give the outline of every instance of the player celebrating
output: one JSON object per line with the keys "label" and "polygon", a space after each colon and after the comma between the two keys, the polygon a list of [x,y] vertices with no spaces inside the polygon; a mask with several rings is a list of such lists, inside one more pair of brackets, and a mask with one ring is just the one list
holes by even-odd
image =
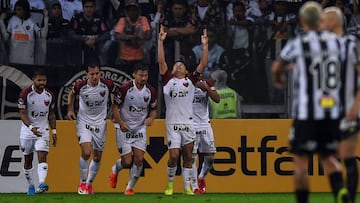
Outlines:
{"label": "player celebrating", "polygon": [[143,164],[144,154],[146,151],[146,126],[151,126],[157,114],[157,102],[156,98],[157,96],[156,89],[147,83],[148,77],[148,67],[140,63],[135,65],[133,74],[134,80],[128,82],[120,87],[119,91],[116,95],[115,100],[116,104],[113,109],[113,114],[115,121],[117,146],[121,156],[112,167],[109,183],[112,188],[116,187],[118,174],[123,168],[127,168],[132,165],[130,172],[130,181],[129,179],[124,195],[134,195],[135,193],[133,189],[143,169]]}
{"label": "player celebrating", "polygon": [[358,184],[358,170],[356,156],[357,136],[359,128],[359,111],[360,93],[358,87],[358,77],[360,69],[359,56],[356,47],[356,39],[354,36],[345,34],[343,28],[343,21],[344,17],[342,11],[336,7],[329,7],[324,9],[322,17],[322,28],[333,32],[342,38],[345,51],[344,64],[345,66],[342,72],[342,97],[345,108],[345,114],[341,124],[340,125],[340,133],[339,156],[344,161],[346,172],[346,185],[350,195],[351,201],[355,202],[356,193]]}
{"label": "player celebrating", "polygon": [[193,176],[192,165],[192,153],[195,136],[193,125],[193,109],[189,108],[192,104],[194,97],[195,85],[198,80],[198,78],[203,71],[207,64],[208,54],[208,43],[207,32],[205,29],[201,38],[203,49],[203,54],[201,60],[194,73],[189,74],[187,68],[183,62],[177,61],[174,65],[172,71],[169,70],[165,60],[163,43],[166,37],[166,33],[161,25],[158,41],[158,54],[159,70],[162,80],[164,97],[166,109],[166,121],[167,139],[169,150],[168,169],[167,167],[168,179],[167,187],[165,191],[165,195],[173,195],[173,183],[177,168],[177,161],[180,154],[180,148],[183,159],[183,168],[182,172],[184,183],[184,193],[190,195],[194,194],[190,187],[190,182]]}
{"label": "player celebrating", "polygon": [[[115,88],[114,83],[110,80],[100,78],[100,67],[96,65],[89,65],[87,68],[87,79],[75,83],[73,89],[69,92],[68,99],[68,109],[67,118],[71,120],[76,119],[77,134],[81,150],[81,154],[79,163],[80,167],[80,183],[78,187],[78,194],[93,194],[93,190],[92,183],[99,169],[100,165],[101,157],[105,142],[106,134],[106,119],[109,99],[113,95]],[[79,109],[76,117],[73,109],[73,104],[76,95],[79,95]],[[89,165],[88,161],[92,153],[93,158]]]}
{"label": "player celebrating", "polygon": [[56,117],[54,112],[55,102],[55,97],[52,91],[44,87],[47,85],[47,76],[43,70],[35,70],[32,77],[33,83],[30,87],[23,89],[19,96],[18,105],[21,120],[22,120],[20,136],[20,148],[24,156],[24,174],[29,184],[28,195],[35,195],[33,168],[32,164],[34,151],[36,150],[39,164],[37,169],[39,181],[39,185],[37,191],[38,193],[42,193],[48,190],[48,186],[45,182],[48,170],[47,157],[50,145],[49,126],[52,130],[53,146],[55,147],[57,142],[56,129]]}
{"label": "player celebrating", "polygon": [[[219,103],[220,97],[215,88],[212,81],[208,80],[201,80],[196,83],[196,87],[195,92],[193,103],[194,119],[194,125],[196,136],[193,152],[193,166],[194,178],[192,182],[193,190],[194,194],[204,194],[206,191],[205,177],[212,168],[214,160],[214,156],[216,151],[213,132],[212,128],[210,124],[209,115],[209,96],[214,102]],[[197,151],[205,158],[202,165],[201,172],[197,178],[197,168],[195,163],[196,159]]]}

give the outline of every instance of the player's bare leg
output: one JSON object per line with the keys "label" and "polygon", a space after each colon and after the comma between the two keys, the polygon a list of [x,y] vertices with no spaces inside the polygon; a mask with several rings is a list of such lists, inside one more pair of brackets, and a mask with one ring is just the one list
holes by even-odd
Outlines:
{"label": "player's bare leg", "polygon": [[[112,165],[111,173],[109,179],[109,183],[110,187],[115,188],[116,188],[117,182],[118,173],[124,168],[128,168],[131,166],[132,162],[132,152],[129,153],[124,155],[121,155],[121,158],[117,160],[113,166]],[[119,152],[121,153],[121,151],[119,148]]]}
{"label": "player's bare leg", "polygon": [[140,176],[143,169],[143,160],[144,154],[145,152],[139,149],[135,148],[133,148],[133,159],[134,161],[132,167],[130,171],[130,179],[128,182],[126,189],[124,193],[126,195],[134,195],[135,193],[134,191],[134,187]]}
{"label": "player's bare leg", "polygon": [[308,167],[308,159],[307,155],[301,156],[295,155],[294,158],[294,178],[295,190],[296,198],[298,203],[306,203],[308,202],[309,190],[309,186]]}

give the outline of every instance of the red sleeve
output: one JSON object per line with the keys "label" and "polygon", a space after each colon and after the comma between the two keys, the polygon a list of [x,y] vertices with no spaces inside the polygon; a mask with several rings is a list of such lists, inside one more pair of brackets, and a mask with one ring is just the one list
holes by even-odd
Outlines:
{"label": "red sleeve", "polygon": [[73,95],[78,95],[80,91],[81,87],[82,87],[87,84],[87,80],[83,80],[81,81],[75,82],[74,86],[72,90],[72,92],[75,94]]}
{"label": "red sleeve", "polygon": [[188,75],[188,77],[192,82],[194,85],[199,81],[199,76],[194,75],[194,73],[192,73]]}
{"label": "red sleeve", "polygon": [[50,107],[51,112],[52,110],[53,112],[55,108],[56,98],[54,93],[52,93],[54,92],[46,88],[46,91],[50,93],[48,94],[51,94],[52,99]]}
{"label": "red sleeve", "polygon": [[25,109],[27,104],[27,96],[32,90],[31,86],[29,87],[24,89],[20,92],[18,100],[18,108],[21,109]]}
{"label": "red sleeve", "polygon": [[164,75],[161,75],[162,83],[162,84],[164,87],[173,76],[170,71],[171,70],[167,70]]}
{"label": "red sleeve", "polygon": [[124,100],[128,90],[132,85],[133,83],[133,81],[130,81],[126,83],[122,85],[121,85],[117,92],[115,97],[115,101],[118,105],[122,104]]}
{"label": "red sleeve", "polygon": [[157,108],[157,92],[155,88],[148,84],[147,85],[150,90],[151,94],[150,107],[150,109],[153,110]]}
{"label": "red sleeve", "polygon": [[100,81],[106,85],[110,91],[110,93],[115,93],[116,86],[115,85],[113,81],[111,80],[101,78]]}

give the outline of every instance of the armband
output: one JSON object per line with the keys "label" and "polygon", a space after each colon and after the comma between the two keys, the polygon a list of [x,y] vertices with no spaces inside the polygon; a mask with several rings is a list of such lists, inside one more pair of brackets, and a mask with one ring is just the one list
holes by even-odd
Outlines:
{"label": "armband", "polygon": [[31,131],[33,128],[34,127],[30,124],[28,127],[29,130]]}
{"label": "armband", "polygon": [[52,129],[52,134],[56,134],[56,129]]}

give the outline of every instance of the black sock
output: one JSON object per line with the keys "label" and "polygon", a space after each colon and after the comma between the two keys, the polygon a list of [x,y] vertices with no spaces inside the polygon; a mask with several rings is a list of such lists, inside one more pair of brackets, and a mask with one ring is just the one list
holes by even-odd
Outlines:
{"label": "black sock", "polygon": [[355,198],[358,184],[358,172],[357,161],[355,157],[351,157],[353,158],[346,158],[344,161],[346,168],[346,174],[347,176],[346,181],[346,185],[351,198],[352,202],[355,202]]}
{"label": "black sock", "polygon": [[338,193],[340,189],[344,188],[344,186],[342,174],[341,172],[335,172],[329,175],[330,185],[331,185],[332,191],[336,199]]}
{"label": "black sock", "polygon": [[295,191],[296,195],[297,203],[308,203],[309,190],[307,189],[299,189]]}

